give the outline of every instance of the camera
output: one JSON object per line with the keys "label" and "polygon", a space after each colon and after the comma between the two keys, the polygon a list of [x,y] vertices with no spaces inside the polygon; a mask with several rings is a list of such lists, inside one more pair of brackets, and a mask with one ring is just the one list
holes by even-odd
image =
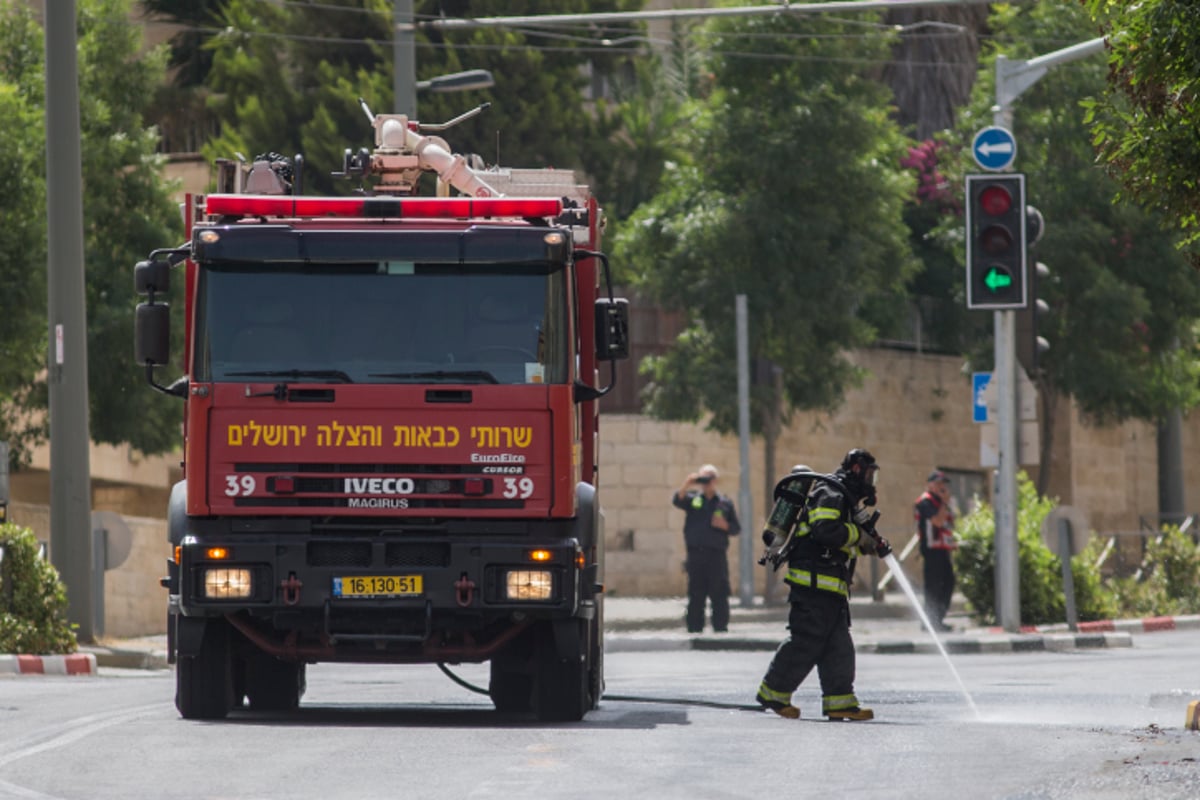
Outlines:
{"label": "camera", "polygon": [[697,483],[702,484],[706,484],[710,483],[713,479],[711,475],[700,475],[696,480]]}

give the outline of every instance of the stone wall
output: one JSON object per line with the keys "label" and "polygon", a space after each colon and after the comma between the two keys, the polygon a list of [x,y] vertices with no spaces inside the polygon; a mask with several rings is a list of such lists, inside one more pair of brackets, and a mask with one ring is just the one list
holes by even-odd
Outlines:
{"label": "stone wall", "polygon": [[[129,556],[122,565],[105,573],[104,610],[104,638],[121,638],[163,633],[166,629],[166,590],[159,585],[159,579],[166,574],[166,559],[169,555],[166,534],[166,520],[125,516],[124,520],[132,533],[132,546]],[[50,540],[50,515],[48,506],[14,502],[9,509],[9,518],[14,523],[32,529],[38,539],[48,544]]]}
{"label": "stone wall", "polygon": [[[767,510],[764,487],[796,463],[805,463],[820,471],[833,471],[848,448],[866,447],[879,459],[880,530],[899,551],[913,534],[912,503],[923,490],[928,472],[936,467],[978,482],[986,499],[992,490],[992,470],[980,466],[980,426],[972,422],[972,384],[961,358],[881,349],[856,352],[855,360],[868,374],[861,387],[849,392],[837,413],[798,413],[779,440],[777,463],[768,482],[760,437],[753,440],[750,455],[751,514],[738,507],[755,556],[761,552],[759,532]],[[608,415],[601,420],[601,497],[606,516],[607,571],[605,583],[611,593],[627,595],[679,595],[685,591],[683,513],[670,505],[670,496],[687,474],[708,461],[722,469],[720,490],[738,500],[740,475],[738,440],[706,431],[702,424],[661,422],[637,415]],[[1059,402],[1055,414],[1055,447],[1047,493],[1084,511],[1093,529],[1103,533],[1137,531],[1141,515],[1153,514],[1157,506],[1156,430],[1146,423],[1130,422],[1101,428],[1089,425],[1069,402]],[[1187,445],[1198,437],[1200,419],[1185,420],[1184,462],[1189,476],[1200,468],[1200,455]],[[915,552],[905,564],[906,574],[920,583],[920,557]],[[730,548],[731,575],[737,592],[739,542]],[[755,583],[761,593],[764,572],[755,566]],[[859,591],[864,589],[866,571],[861,569]],[[1025,469],[1036,479],[1036,465]]]}

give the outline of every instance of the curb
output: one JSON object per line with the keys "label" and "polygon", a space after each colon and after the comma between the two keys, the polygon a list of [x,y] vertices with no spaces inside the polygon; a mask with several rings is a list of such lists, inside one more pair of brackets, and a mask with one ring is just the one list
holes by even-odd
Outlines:
{"label": "curb", "polygon": [[[1115,632],[1146,633],[1161,631],[1200,629],[1200,615],[1181,615],[1179,616],[1160,616],[1137,619],[1107,620],[1080,622],[1077,627],[1079,633],[1111,633]],[[1020,633],[1058,633],[1068,631],[1069,627],[1065,622],[1038,626],[1020,626]],[[989,628],[989,632],[1003,632],[1002,628]]]}
{"label": "curb", "polygon": [[[1132,635],[1125,632],[1095,632],[1097,633],[963,637],[944,640],[943,645],[949,654],[962,654],[1016,652],[1059,652],[1073,650],[1124,647],[1132,647]],[[606,637],[605,648],[607,652],[696,651],[775,651],[778,647],[782,638],[722,637],[699,636],[690,638],[644,637]],[[935,654],[939,651],[934,641],[925,640],[884,640],[873,642],[856,643],[856,651],[862,653],[895,654]]]}
{"label": "curb", "polygon": [[160,670],[169,668],[166,652],[131,649],[115,649],[92,646],[85,649],[93,655],[98,665],[103,667],[151,670]]}
{"label": "curb", "polygon": [[76,653],[67,655],[0,655],[0,674],[84,675],[97,675],[97,657],[91,653]]}

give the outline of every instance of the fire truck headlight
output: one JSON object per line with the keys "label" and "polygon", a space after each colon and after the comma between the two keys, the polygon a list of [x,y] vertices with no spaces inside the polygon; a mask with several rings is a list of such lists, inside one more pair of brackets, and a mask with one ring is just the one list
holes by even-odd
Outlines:
{"label": "fire truck headlight", "polygon": [[553,581],[551,572],[546,570],[509,570],[506,577],[506,596],[507,600],[530,601],[542,601],[551,599],[553,591]]}
{"label": "fire truck headlight", "polygon": [[204,570],[204,593],[207,598],[218,600],[248,598],[252,596],[252,583],[251,570],[244,568],[210,567]]}

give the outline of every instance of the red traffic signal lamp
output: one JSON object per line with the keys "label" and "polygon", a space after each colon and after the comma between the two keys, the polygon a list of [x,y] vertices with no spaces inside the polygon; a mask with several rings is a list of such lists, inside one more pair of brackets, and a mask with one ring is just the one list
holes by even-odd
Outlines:
{"label": "red traffic signal lamp", "polygon": [[1026,308],[1028,304],[1027,257],[1027,223],[1024,173],[966,175],[967,304],[968,309],[997,310]]}

